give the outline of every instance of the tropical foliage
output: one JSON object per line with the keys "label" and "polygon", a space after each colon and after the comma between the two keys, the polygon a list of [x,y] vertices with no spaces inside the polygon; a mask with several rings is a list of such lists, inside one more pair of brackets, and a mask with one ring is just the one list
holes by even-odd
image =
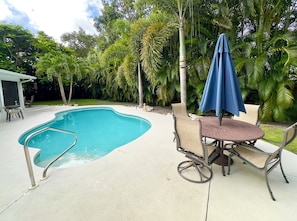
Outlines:
{"label": "tropical foliage", "polygon": [[[103,0],[103,7],[99,17],[95,19],[95,26],[99,33],[97,37],[88,35],[81,29],[77,32],[66,33],[62,36],[62,40],[67,46],[51,41],[43,32],[34,37],[27,31],[18,26],[12,26],[4,24],[0,25],[0,68],[12,70],[21,70],[39,76],[39,84],[49,85],[54,89],[57,84],[64,103],[69,103],[73,87],[74,98],[97,98],[138,103],[141,107],[144,102],[153,105],[169,105],[174,102],[186,102],[189,110],[196,111],[199,106],[213,53],[218,36],[224,32],[228,38],[244,100],[248,103],[256,103],[261,105],[261,121],[292,121],[297,119],[297,87],[296,83],[297,75],[297,38],[296,31],[297,5],[295,1],[289,0],[248,0],[242,1],[190,0]],[[62,87],[70,93],[67,100]],[[18,42],[17,35],[23,40]]]}
{"label": "tropical foliage", "polygon": [[[49,52],[40,58],[35,66],[37,71],[36,72],[37,76],[42,76],[46,74],[49,81],[53,81],[53,78],[56,78],[58,83],[61,95],[62,100],[64,104],[70,104],[72,96],[72,92],[73,86],[74,76],[79,80],[82,76],[82,70],[86,70],[86,63],[81,59],[73,55],[69,55],[58,52]],[[69,85],[69,90],[68,101],[66,97],[64,85],[66,81]]]}
{"label": "tropical foliage", "polygon": [[13,71],[23,72],[25,70],[29,74],[33,74],[32,65],[35,63],[36,59],[34,55],[36,49],[34,46],[35,40],[32,35],[28,30],[24,30],[21,26],[16,26],[4,24],[0,24],[0,68]]}

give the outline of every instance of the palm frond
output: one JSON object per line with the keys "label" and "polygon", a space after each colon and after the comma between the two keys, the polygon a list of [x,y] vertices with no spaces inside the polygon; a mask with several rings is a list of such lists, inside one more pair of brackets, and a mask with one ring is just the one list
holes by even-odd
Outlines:
{"label": "palm frond", "polygon": [[128,49],[128,44],[127,40],[123,39],[120,39],[115,42],[115,43],[111,45],[102,53],[100,61],[100,66],[105,68],[111,65],[115,66],[120,65],[121,62],[127,53]]}
{"label": "palm frond", "polygon": [[150,82],[155,82],[155,78],[156,74],[160,68],[162,63],[162,56],[163,49],[167,42],[169,37],[173,35],[177,30],[177,23],[172,23],[158,22],[154,23],[148,27],[142,39],[142,45],[141,54],[142,66]]}
{"label": "palm frond", "polygon": [[[248,84],[251,85],[256,85],[263,79],[265,67],[266,55],[261,55],[263,56],[259,56],[255,59],[250,61],[254,61],[253,62],[248,64],[251,64],[250,68],[253,68],[249,70],[249,80]],[[247,69],[248,71],[248,68]]]}
{"label": "palm frond", "polygon": [[259,88],[263,88],[264,89],[259,91],[259,95],[263,98],[264,101],[268,100],[271,96],[271,95],[275,94],[277,84],[276,83],[272,78],[268,78],[267,80],[261,82]]}
{"label": "palm frond", "polygon": [[283,84],[279,84],[277,90],[276,100],[276,104],[284,109],[288,109],[289,108],[293,105],[294,99],[294,97],[289,89]]}
{"label": "palm frond", "polygon": [[127,54],[129,55],[126,55],[122,64],[121,67],[123,67],[123,73],[126,81],[129,86],[131,86],[135,85],[136,81],[136,74],[137,66],[137,62],[131,54]]}

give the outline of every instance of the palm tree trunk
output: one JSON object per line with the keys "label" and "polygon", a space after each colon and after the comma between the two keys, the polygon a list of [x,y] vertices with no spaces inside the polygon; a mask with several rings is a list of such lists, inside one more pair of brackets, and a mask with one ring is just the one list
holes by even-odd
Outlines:
{"label": "palm tree trunk", "polygon": [[141,108],[143,105],[143,91],[142,80],[141,75],[140,62],[138,62],[138,85],[139,101],[139,107]]}
{"label": "palm tree trunk", "polygon": [[180,83],[181,99],[181,103],[185,103],[186,104],[187,97],[186,90],[186,57],[185,40],[183,22],[184,21],[180,20],[179,34],[180,46]]}
{"label": "palm tree trunk", "polygon": [[69,88],[70,86],[69,91],[69,95],[67,104],[69,105],[72,97],[73,85],[73,75],[71,75],[70,80],[70,84]]}
{"label": "palm tree trunk", "polygon": [[61,96],[64,104],[65,104],[66,106],[67,102],[64,89],[61,76],[59,76],[58,79],[58,83],[60,91]]}
{"label": "palm tree trunk", "polygon": [[185,41],[184,26],[183,7],[183,0],[177,0],[178,10],[179,27],[179,31],[180,55],[180,89],[181,103],[185,103],[186,104],[186,61],[186,54]]}

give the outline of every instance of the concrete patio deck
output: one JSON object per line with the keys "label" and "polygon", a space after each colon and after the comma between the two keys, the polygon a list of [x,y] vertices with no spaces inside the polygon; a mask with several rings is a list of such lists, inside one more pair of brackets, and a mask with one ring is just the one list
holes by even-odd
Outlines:
{"label": "concrete patio deck", "polygon": [[[185,159],[176,149],[173,139],[173,120],[171,114],[166,115],[152,112],[145,112],[134,107],[112,106],[115,110],[120,112],[144,117],[152,123],[151,129],[142,136],[132,142],[117,149],[100,159],[76,167],[66,168],[55,168],[48,171],[49,178],[43,181],[39,181],[43,169],[33,165],[35,179],[40,185],[33,190],[28,190],[30,183],[23,148],[18,142],[19,136],[27,130],[35,126],[53,119],[56,112],[77,108],[64,106],[34,106],[24,110],[24,119],[14,119],[10,122],[0,121],[0,137],[1,141],[0,152],[0,221],[50,220],[61,221],[67,220],[76,221],[87,220],[134,221],[189,221],[246,220],[277,221],[281,220],[294,221],[297,216],[297,156],[287,151],[283,152],[283,164],[285,172],[290,183],[286,185],[278,166],[269,176],[271,187],[277,201],[272,201],[268,192],[263,174],[235,160],[230,176],[222,176],[220,166],[212,165],[214,176],[210,182],[203,184],[194,184],[186,181],[179,176],[176,169],[178,163]],[[276,148],[272,145],[258,140],[258,145],[262,145],[266,148]],[[37,150],[30,148],[30,154],[32,160]]]}

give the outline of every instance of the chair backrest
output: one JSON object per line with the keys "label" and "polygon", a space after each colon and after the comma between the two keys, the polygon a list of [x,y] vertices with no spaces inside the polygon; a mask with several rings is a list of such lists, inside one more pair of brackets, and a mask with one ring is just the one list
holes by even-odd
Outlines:
{"label": "chair backrest", "polygon": [[182,116],[186,117],[188,116],[186,104],[184,103],[174,103],[176,104],[172,104],[172,112],[174,116]]}
{"label": "chair backrest", "polygon": [[206,146],[202,143],[201,130],[201,123],[199,119],[198,118],[194,119],[192,119],[188,117],[177,115],[175,116],[174,117],[174,123],[176,138],[177,144],[177,148],[181,147],[182,148],[186,151],[188,151],[195,154],[204,159],[205,162],[208,162],[208,151]]}
{"label": "chair backrest", "polygon": [[297,122],[293,124],[292,125],[285,129],[282,143],[281,144],[277,150],[271,155],[269,160],[268,161],[273,159],[277,156],[280,156],[281,153],[284,148],[290,143],[294,140],[297,134]]}
{"label": "chair backrest", "polygon": [[246,111],[246,113],[240,113],[240,115],[238,116],[234,116],[233,119],[242,121],[255,125],[259,125],[259,105],[249,104],[244,104]]}
{"label": "chair backrest", "polygon": [[33,94],[30,99],[30,100],[31,105],[34,101],[35,96]]}
{"label": "chair backrest", "polygon": [[282,148],[283,148],[293,141],[295,138],[297,134],[297,122],[293,124],[286,129],[285,130],[283,141]]}
{"label": "chair backrest", "polygon": [[35,95],[32,95],[30,98],[30,100],[27,100],[25,95],[24,97],[24,103],[27,104],[32,104],[34,101]]}

